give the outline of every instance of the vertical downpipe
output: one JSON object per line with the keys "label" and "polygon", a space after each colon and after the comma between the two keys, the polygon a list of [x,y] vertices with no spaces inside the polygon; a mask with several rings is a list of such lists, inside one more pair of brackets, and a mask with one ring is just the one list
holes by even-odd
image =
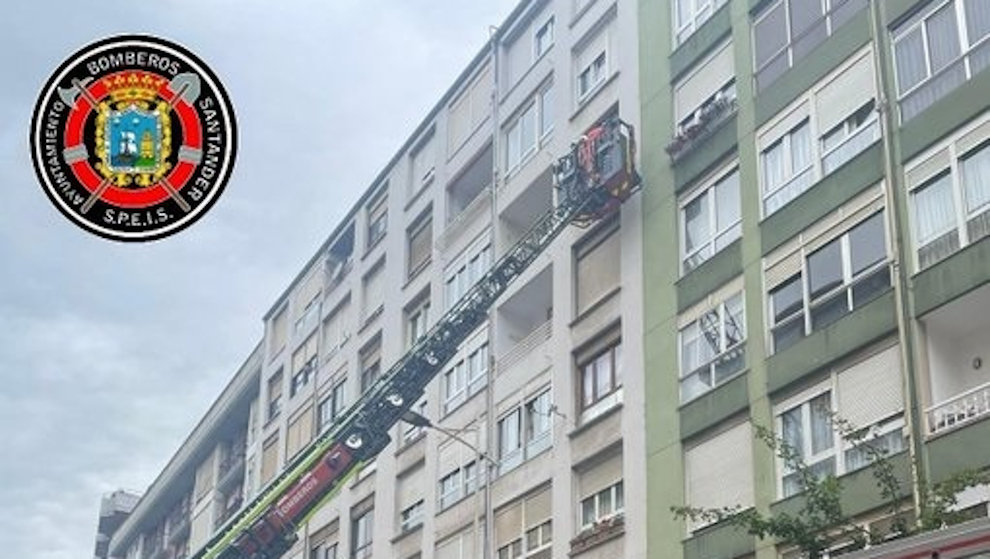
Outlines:
{"label": "vertical downpipe", "polygon": [[[499,168],[500,154],[499,147],[499,49],[500,29],[496,26],[489,26],[490,57],[492,68],[492,86],[490,94],[490,113],[492,132],[492,167],[490,204],[491,262],[497,261],[496,247],[497,237],[496,230],[498,214],[497,209],[497,195],[500,177]],[[493,387],[496,374],[495,345],[496,307],[493,303],[488,310],[488,368],[485,386],[485,443],[484,452],[489,457],[493,456],[492,452],[495,428]],[[493,536],[494,520],[490,486],[498,472],[490,460],[479,457],[478,462],[479,473],[483,461],[485,474],[483,494],[485,515],[482,559],[491,559],[494,555],[492,547],[494,540]]]}
{"label": "vertical downpipe", "polygon": [[905,403],[905,423],[910,437],[909,450],[911,469],[912,497],[916,521],[920,525],[922,507],[924,503],[924,466],[922,462],[922,430],[925,422],[919,417],[917,397],[913,338],[908,297],[908,281],[904,248],[901,242],[902,221],[896,195],[895,152],[892,135],[896,133],[895,117],[887,92],[887,85],[890,80],[886,63],[887,56],[880,54],[886,47],[882,14],[879,0],[869,0],[871,34],[873,39],[873,57],[875,69],[875,81],[884,166],[884,183],[887,217],[887,233],[894,254],[893,267],[893,285],[903,390]]}

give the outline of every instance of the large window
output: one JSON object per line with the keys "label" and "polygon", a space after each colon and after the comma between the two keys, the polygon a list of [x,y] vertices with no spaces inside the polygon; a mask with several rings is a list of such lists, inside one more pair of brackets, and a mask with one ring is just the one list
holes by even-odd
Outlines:
{"label": "large window", "polygon": [[622,342],[618,342],[585,361],[579,363],[580,379],[580,408],[582,412],[582,421],[587,421],[621,402],[622,370]]}
{"label": "large window", "polygon": [[448,508],[476,490],[484,478],[483,470],[479,469],[477,463],[473,460],[460,467],[455,468],[440,479],[439,486],[439,505],[440,511]]}
{"label": "large window", "polygon": [[366,209],[367,220],[366,239],[366,246],[369,250],[377,244],[384,237],[387,230],[387,197],[384,193],[387,188],[387,184],[383,189],[383,193],[378,196]]}
{"label": "large window", "polygon": [[602,24],[595,30],[593,35],[579,41],[580,45],[574,57],[573,75],[575,79],[574,90],[576,99],[575,106],[580,106],[592,97],[605,83],[608,79],[617,69],[612,51],[613,43],[614,20]]}
{"label": "large window", "polygon": [[373,518],[374,508],[362,507],[367,510],[356,511],[352,513],[351,528],[351,559],[364,559],[372,557]]}
{"label": "large window", "polygon": [[280,414],[282,405],[282,382],[283,376],[282,371],[281,369],[267,381],[268,395],[267,418],[269,422]]}
{"label": "large window", "polygon": [[451,412],[484,387],[486,382],[489,358],[488,343],[484,342],[470,349],[463,358],[455,360],[454,364],[445,371],[443,378],[444,410],[445,414]]}
{"label": "large window", "polygon": [[529,559],[549,559],[553,535],[551,487],[547,486],[527,496],[501,508],[495,512],[494,533],[496,552],[496,559],[514,559],[522,557]]}
{"label": "large window", "polygon": [[805,255],[804,269],[771,288],[769,295],[772,338],[775,352],[790,346],[811,332],[825,327],[884,292],[890,285],[890,272],[888,264],[883,212],[877,212],[844,234]]}
{"label": "large window", "polygon": [[676,0],[672,3],[674,8],[674,32],[676,44],[680,44],[696,31],[721,5],[725,4],[727,0]]}
{"label": "large window", "polygon": [[729,379],[744,368],[745,360],[744,346],[745,334],[745,319],[743,307],[742,293],[737,293],[703,314],[696,320],[692,322],[680,330],[680,346],[681,368],[680,393],[681,401],[686,402],[706,392]]}
{"label": "large window", "polygon": [[760,153],[760,169],[763,197],[763,215],[769,216],[807,190],[821,178],[831,174],[877,141],[881,137],[875,104],[875,75],[871,51],[867,48],[859,51],[812,87],[758,133],[758,142]]}
{"label": "large window", "polygon": [[542,87],[534,97],[526,102],[518,116],[509,126],[506,131],[506,167],[507,173],[513,173],[536,152],[552,130],[553,126],[553,84],[551,83]]}
{"label": "large window", "polygon": [[407,330],[407,347],[410,347],[420,340],[428,332],[430,302],[428,294],[418,299],[406,310]]}
{"label": "large window", "polygon": [[984,69],[990,64],[990,43],[986,40],[990,32],[990,7],[985,0],[933,0],[893,31],[895,65],[902,122],[910,119]]}
{"label": "large window", "polygon": [[924,269],[952,254],[959,249],[990,234],[990,175],[990,143],[983,143],[959,156],[955,154],[964,149],[966,142],[960,141],[937,155],[947,167],[912,188],[910,197],[913,223],[914,244],[919,269]]}
{"label": "large window", "polygon": [[321,400],[318,407],[319,427],[321,431],[333,424],[341,415],[345,409],[346,405],[346,379],[342,379],[335,384],[328,395]]}
{"label": "large window", "polygon": [[486,234],[473,243],[456,261],[447,268],[445,275],[445,296],[447,308],[451,307],[488,271],[492,264],[493,256],[490,238]]}
{"label": "large window", "polygon": [[684,273],[689,272],[741,236],[741,214],[740,187],[738,169],[734,169],[689,199],[681,208],[682,264]]}
{"label": "large window", "polygon": [[786,71],[808,55],[813,49],[823,42],[854,15],[868,4],[867,0],[778,0],[760,12],[754,23],[754,41],[756,81],[758,91],[765,89]]}
{"label": "large window", "polygon": [[413,277],[428,265],[431,260],[433,240],[432,229],[433,231],[432,213],[428,210],[425,214],[419,217],[407,231],[407,277]]}
{"label": "large window", "polygon": [[498,430],[499,472],[504,473],[516,467],[526,460],[549,448],[552,442],[551,431],[552,420],[551,393],[549,387],[538,394],[526,400],[524,404],[503,415],[498,422]]}
{"label": "large window", "polygon": [[623,482],[620,481],[581,500],[580,507],[581,514],[580,525],[582,529],[590,528],[595,523],[616,515],[621,514],[624,510]]}
{"label": "large window", "polygon": [[[774,407],[778,436],[794,450],[812,474],[818,477],[843,474],[871,464],[871,454],[868,447],[887,454],[899,452],[905,448],[902,395],[898,351],[895,345],[832,373],[830,379]],[[782,460],[778,460],[779,476],[779,493],[783,498],[802,491],[800,476],[796,470]],[[833,425],[833,416],[841,418],[855,429],[854,440],[846,440]]]}

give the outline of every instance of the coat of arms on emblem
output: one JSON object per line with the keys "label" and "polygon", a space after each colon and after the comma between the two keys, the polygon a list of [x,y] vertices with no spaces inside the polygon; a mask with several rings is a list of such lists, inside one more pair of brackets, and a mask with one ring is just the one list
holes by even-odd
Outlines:
{"label": "coat of arms on emblem", "polygon": [[156,91],[161,83],[151,76],[134,73],[128,76],[120,75],[105,81],[110,96],[109,101],[100,102],[96,124],[96,151],[101,162],[97,166],[98,170],[120,187],[147,187],[158,181],[171,168],[167,160],[171,150],[170,104],[159,98]]}

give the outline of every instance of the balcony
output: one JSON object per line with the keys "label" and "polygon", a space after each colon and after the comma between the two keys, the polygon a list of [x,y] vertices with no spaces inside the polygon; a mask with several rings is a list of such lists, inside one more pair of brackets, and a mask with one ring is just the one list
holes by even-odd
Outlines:
{"label": "balcony", "polygon": [[532,352],[538,347],[551,338],[552,334],[552,320],[549,320],[537,326],[528,334],[498,359],[498,370],[504,370],[509,368],[520,361]]}
{"label": "balcony", "polygon": [[928,361],[929,405],[926,411],[929,438],[938,436],[990,416],[990,374],[985,367],[990,366],[990,311],[990,285],[985,285],[969,294],[939,308],[925,316],[923,320]]}
{"label": "balcony", "polygon": [[737,102],[734,96],[730,97],[717,97],[710,103],[704,105],[700,108],[692,121],[680,129],[669,144],[665,147],[665,151],[671,156],[672,161],[676,163],[711,136],[737,112]]}
{"label": "balcony", "polygon": [[[537,353],[537,349],[547,342],[553,333],[551,325],[553,288],[552,283],[552,267],[546,267],[497,308],[497,317],[499,321],[496,331],[496,343],[497,369],[500,375],[517,368],[529,369],[531,374],[546,367],[533,362],[528,357]],[[523,362],[526,366],[520,367]]]}

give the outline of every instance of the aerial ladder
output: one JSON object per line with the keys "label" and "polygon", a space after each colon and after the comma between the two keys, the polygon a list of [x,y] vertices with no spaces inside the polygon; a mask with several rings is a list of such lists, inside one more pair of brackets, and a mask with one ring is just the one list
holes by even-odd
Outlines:
{"label": "aerial ladder", "polygon": [[487,319],[489,310],[514,279],[518,278],[570,223],[583,227],[614,213],[639,187],[641,181],[634,166],[635,144],[633,127],[614,116],[606,118],[586,132],[552,167],[557,203],[531,227],[419,341],[367,390],[332,426],[320,435],[249,503],[223,525],[192,559],[278,559],[296,543],[298,529],[356,473],[390,443],[389,431],[423,394],[427,385],[456,353],[459,345]]}

